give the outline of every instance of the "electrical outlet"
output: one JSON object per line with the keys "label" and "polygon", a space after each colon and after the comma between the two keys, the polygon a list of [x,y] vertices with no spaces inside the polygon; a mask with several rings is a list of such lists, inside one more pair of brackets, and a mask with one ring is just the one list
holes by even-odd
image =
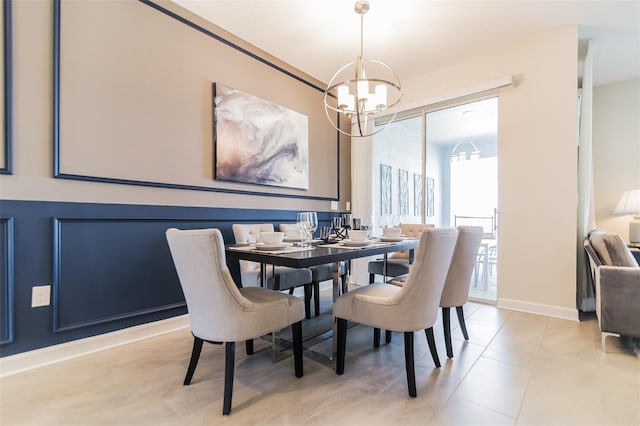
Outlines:
{"label": "electrical outlet", "polygon": [[351,203],[347,201],[346,204],[346,210],[349,211],[350,211],[351,207]]}
{"label": "electrical outlet", "polygon": [[338,202],[336,201],[331,201],[331,210],[338,210]]}
{"label": "electrical outlet", "polygon": [[44,285],[42,286],[36,286],[32,287],[32,301],[31,308],[35,307],[46,306],[50,305],[51,285]]}

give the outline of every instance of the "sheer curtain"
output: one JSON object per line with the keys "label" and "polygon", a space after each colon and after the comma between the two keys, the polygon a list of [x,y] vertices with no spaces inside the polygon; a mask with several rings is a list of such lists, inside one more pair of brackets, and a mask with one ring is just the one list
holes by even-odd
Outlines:
{"label": "sheer curtain", "polygon": [[593,185],[592,136],[592,111],[593,89],[593,56],[595,45],[589,40],[585,60],[579,113],[578,184],[577,273],[577,308],[581,311],[586,312],[595,311],[595,295],[594,288],[587,270],[588,265],[583,245],[587,232],[595,227],[595,215]]}

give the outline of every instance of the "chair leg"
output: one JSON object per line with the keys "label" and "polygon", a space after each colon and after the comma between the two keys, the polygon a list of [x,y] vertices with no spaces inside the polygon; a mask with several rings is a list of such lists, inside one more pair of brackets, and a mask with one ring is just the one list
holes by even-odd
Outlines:
{"label": "chair leg", "polygon": [[441,366],[437,352],[434,335],[432,326],[431,328],[425,329],[425,332],[430,351],[435,365],[438,368],[442,367]]}
{"label": "chair leg", "polygon": [[188,385],[190,384],[196,368],[202,348],[203,344],[203,340],[199,338],[194,336],[194,339],[192,351],[191,358],[186,375],[184,380],[183,385]]}
{"label": "chair leg", "polygon": [[442,311],[444,334],[445,342],[447,357],[449,358],[453,358],[452,344],[451,339],[450,311],[450,307],[442,307]]}
{"label": "chair leg", "polygon": [[375,279],[375,274],[370,273],[369,276],[369,284],[374,283]]}
{"label": "chair leg", "polygon": [[374,328],[374,337],[373,344],[374,348],[378,348],[380,345],[380,340],[381,332],[380,328]]}
{"label": "chair leg", "polygon": [[293,287],[292,286],[289,290],[289,295],[293,295],[295,288]]}
{"label": "chair leg", "polygon": [[392,340],[392,332],[389,330],[385,330],[385,342],[386,344],[390,344]]}
{"label": "chair leg", "polygon": [[310,285],[304,285],[304,300],[305,318],[310,320],[311,316],[311,311],[310,302],[311,304],[312,291],[310,287]]}
{"label": "chair leg", "polygon": [[302,322],[298,321],[292,325],[293,346],[294,356],[294,367],[295,375],[298,379],[303,376],[303,360],[302,355],[303,351],[302,344]]}
{"label": "chair leg", "polygon": [[320,315],[320,285],[318,281],[312,283],[313,287],[313,295],[314,301],[315,315],[316,317]]}
{"label": "chair leg", "polygon": [[465,340],[469,340],[469,338],[466,326],[463,309],[463,306],[457,306],[456,309],[457,314],[461,330],[463,334],[463,336]]}
{"label": "chair leg", "polygon": [[414,398],[417,396],[416,387],[415,377],[414,354],[414,332],[404,332],[405,360],[406,373],[407,377],[408,391],[410,396]]}
{"label": "chair leg", "polygon": [[336,366],[336,374],[341,375],[344,373],[345,360],[346,348],[347,324],[347,320],[340,318],[336,318],[337,324],[337,343]]}
{"label": "chair leg", "polygon": [[224,388],[223,411],[223,415],[228,415],[231,410],[232,397],[233,389],[234,369],[235,347],[235,342],[225,342],[225,373]]}
{"label": "chair leg", "polygon": [[253,339],[250,339],[245,341],[246,351],[247,355],[252,355],[254,352]]}
{"label": "chair leg", "polygon": [[341,275],[342,290],[342,294],[346,294],[348,292],[348,288],[347,275],[345,274],[346,275]]}

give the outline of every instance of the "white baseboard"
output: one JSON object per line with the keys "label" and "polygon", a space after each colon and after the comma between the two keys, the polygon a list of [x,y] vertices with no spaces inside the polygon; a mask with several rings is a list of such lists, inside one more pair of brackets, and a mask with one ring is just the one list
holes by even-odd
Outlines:
{"label": "white baseboard", "polygon": [[512,299],[500,298],[498,300],[497,307],[505,309],[546,316],[568,320],[579,322],[579,317],[578,310],[574,308],[568,308],[551,305],[541,304]]}
{"label": "white baseboard", "polygon": [[188,314],[183,315],[95,336],[31,351],[6,357],[0,358],[0,378],[37,368],[115,347],[153,337],[170,332],[189,327]]}

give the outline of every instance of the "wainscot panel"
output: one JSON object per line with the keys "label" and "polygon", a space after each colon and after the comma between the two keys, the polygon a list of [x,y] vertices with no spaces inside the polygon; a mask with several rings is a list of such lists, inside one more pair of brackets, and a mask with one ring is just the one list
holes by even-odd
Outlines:
{"label": "wainscot panel", "polygon": [[[166,229],[172,227],[184,229],[215,227],[220,229],[227,243],[233,242],[232,224],[269,222],[275,225],[285,222],[295,222],[297,211],[187,207],[1,200],[3,219],[0,228],[2,271],[1,291],[2,301],[2,357],[184,314],[186,307],[164,235]],[[32,286],[52,284],[52,305],[31,309],[31,290]],[[341,212],[318,212],[320,225],[328,225],[332,216]],[[230,261],[228,267],[239,284],[238,263]],[[13,309],[13,328],[10,320]]]}
{"label": "wainscot panel", "polygon": [[13,218],[6,218],[2,217],[0,220],[0,345],[10,343],[13,339],[13,306],[14,270],[13,251],[14,247],[13,228]]}

